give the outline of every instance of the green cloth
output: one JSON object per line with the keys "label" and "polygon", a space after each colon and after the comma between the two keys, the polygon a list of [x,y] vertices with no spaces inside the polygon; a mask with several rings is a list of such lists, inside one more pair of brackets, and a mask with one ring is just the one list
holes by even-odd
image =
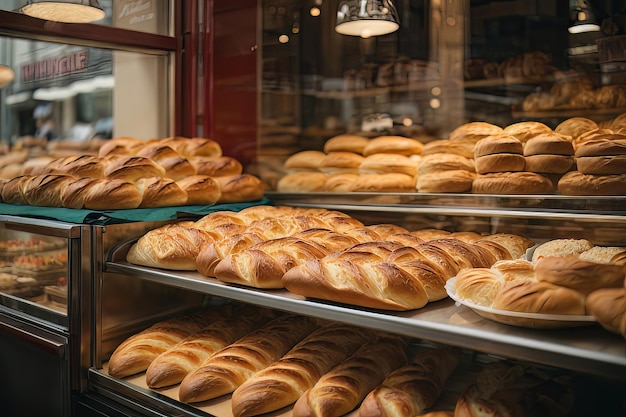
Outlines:
{"label": "green cloth", "polygon": [[34,206],[6,204],[0,202],[0,214],[47,219],[79,224],[90,224],[101,225],[142,221],[163,221],[184,218],[197,218],[213,212],[222,210],[239,211],[247,207],[272,204],[268,198],[251,202],[213,205],[199,205],[129,209],[95,211],[91,210]]}

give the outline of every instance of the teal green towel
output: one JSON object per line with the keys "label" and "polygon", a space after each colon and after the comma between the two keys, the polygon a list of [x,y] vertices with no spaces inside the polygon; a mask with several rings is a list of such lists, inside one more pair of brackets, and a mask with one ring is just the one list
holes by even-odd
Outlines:
{"label": "teal green towel", "polygon": [[92,210],[49,207],[18,205],[0,203],[0,214],[47,219],[79,224],[90,224],[101,225],[145,221],[150,222],[172,220],[183,218],[197,218],[213,212],[222,210],[239,211],[247,207],[262,205],[273,205],[268,198],[250,202],[226,204],[181,206],[149,208],[110,210],[96,211]]}

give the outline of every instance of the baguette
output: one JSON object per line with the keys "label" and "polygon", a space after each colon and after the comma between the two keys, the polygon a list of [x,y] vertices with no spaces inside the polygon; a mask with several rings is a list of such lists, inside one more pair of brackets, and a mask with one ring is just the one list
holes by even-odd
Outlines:
{"label": "baguette", "polygon": [[179,400],[186,403],[197,402],[212,399],[232,392],[254,374],[270,365],[281,357],[306,336],[317,328],[317,322],[309,317],[285,314],[251,333],[239,339],[213,355],[203,362],[200,367],[185,377],[179,387]]}
{"label": "baguette", "polygon": [[23,188],[23,194],[28,204],[34,206],[61,207],[61,197],[65,188],[75,177],[63,174],[43,174],[34,176]]}
{"label": "baguette", "polygon": [[232,343],[276,316],[272,311],[253,307],[245,307],[235,312],[232,316],[221,318],[187,337],[168,350],[156,357],[147,368],[146,375],[146,381],[149,388],[159,388],[176,384],[181,382],[187,374],[198,368],[208,357]]}
{"label": "baguette", "polygon": [[196,270],[196,258],[202,246],[211,242],[211,237],[208,232],[191,226],[189,221],[165,225],[149,231],[141,237],[132,245],[127,254],[126,259],[129,263],[145,266],[175,270]]}
{"label": "baguette", "polygon": [[332,323],[322,327],[304,339],[280,359],[268,367],[258,372],[234,391],[231,398],[233,415],[237,417],[247,417],[271,412],[294,403],[304,392],[312,387],[322,375],[352,355],[355,351],[374,337],[372,332],[352,326]]}
{"label": "baguette", "polygon": [[94,182],[90,183],[84,195],[84,204],[85,208],[93,210],[105,210],[114,207],[117,209],[133,209],[139,207],[142,198],[138,188],[130,182],[120,179],[96,179]]}
{"label": "baguette", "polygon": [[406,364],[407,360],[405,351],[406,343],[400,336],[381,336],[379,340],[364,345],[350,357],[333,368],[321,377],[314,386],[306,391],[296,402],[293,409],[293,417],[321,416],[330,417],[337,417],[348,413],[356,408],[370,391],[382,382],[387,375],[394,370]]}
{"label": "baguette", "polygon": [[386,377],[382,384],[369,393],[359,408],[359,417],[414,417],[433,405],[443,392],[444,386],[449,377],[456,368],[460,360],[460,355],[459,351],[440,348],[435,348],[418,352],[412,362],[394,371]]}
{"label": "baguette", "polygon": [[169,146],[163,145],[160,141],[153,144],[146,145],[138,150],[136,154],[138,156],[149,158],[165,169],[165,176],[174,180],[182,179],[196,174],[196,170],[189,160]]}
{"label": "baguette", "polygon": [[145,371],[155,358],[181,341],[188,336],[198,331],[213,321],[230,313],[228,306],[220,309],[206,310],[165,320],[157,323],[123,341],[113,352],[108,362],[108,371],[111,376],[118,378],[122,378]]}

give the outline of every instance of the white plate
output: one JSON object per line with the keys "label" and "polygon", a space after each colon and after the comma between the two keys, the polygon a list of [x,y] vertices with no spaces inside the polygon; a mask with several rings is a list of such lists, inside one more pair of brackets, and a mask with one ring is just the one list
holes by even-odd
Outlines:
{"label": "white plate", "polygon": [[445,287],[448,294],[458,305],[463,305],[471,309],[482,317],[505,324],[513,325],[522,327],[543,328],[554,328],[584,326],[593,324],[597,321],[594,316],[582,315],[564,315],[529,313],[512,311],[495,309],[477,304],[469,300],[463,299],[457,295],[455,285],[456,277],[447,280]]}

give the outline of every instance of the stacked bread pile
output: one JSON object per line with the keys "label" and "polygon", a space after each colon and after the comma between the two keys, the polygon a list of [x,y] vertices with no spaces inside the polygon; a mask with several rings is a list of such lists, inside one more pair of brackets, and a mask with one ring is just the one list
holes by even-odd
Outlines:
{"label": "stacked bread pile", "polygon": [[190,205],[209,205],[220,202],[227,203],[258,200],[263,194],[262,182],[256,177],[242,172],[242,166],[236,159],[222,155],[221,146],[211,139],[173,137],[164,139],[144,140],[129,138],[111,139],[100,148],[99,155],[76,155],[54,159],[40,158],[29,164],[24,164],[21,175],[5,180],[1,185],[0,194],[4,203],[52,207],[99,209],[122,209]]}
{"label": "stacked bread pile", "polygon": [[[585,239],[555,239],[544,243],[535,249],[531,260],[499,261],[489,268],[477,268],[461,270],[457,275],[455,286],[458,296],[479,305],[496,309],[529,313],[577,315],[595,314],[601,323],[612,320],[619,324],[624,314],[625,304],[602,305],[598,296],[590,296],[597,290],[603,297],[609,287],[609,294],[617,293],[621,296],[624,290],[626,275],[626,248],[597,246]],[[624,334],[623,327],[619,330]]]}
{"label": "stacked bread pile", "polygon": [[540,51],[533,51],[513,56],[499,62],[480,59],[467,59],[464,63],[464,76],[465,80],[489,79],[500,78],[541,78],[553,74],[555,70],[550,57],[546,54]]}
{"label": "stacked bread pile", "polygon": [[356,135],[340,135],[329,139],[325,144],[323,152],[309,150],[294,154],[285,161],[284,167],[287,174],[277,183],[277,190],[283,192],[315,192],[319,191],[342,192],[400,192],[415,191],[416,179],[420,154],[424,146],[419,140],[400,136],[381,136],[371,139]]}
{"label": "stacked bread pile", "polygon": [[346,214],[331,210],[262,206],[255,206],[237,212],[222,212],[212,213],[198,220],[163,226],[146,233],[128,250],[127,259],[130,263],[158,268],[194,270],[222,281],[257,288],[284,288],[295,294],[366,307],[394,310],[409,310],[423,307],[426,303],[446,298],[445,283],[461,269],[471,267],[488,267],[499,260],[519,258],[533,242],[519,236],[502,234],[483,236],[473,233],[453,233],[436,230],[409,231],[396,225],[379,224],[367,226]]}
{"label": "stacked bread pile", "polygon": [[409,340],[402,337],[351,326],[249,306],[228,306],[165,320],[127,338],[113,352],[108,363],[108,373],[115,378],[142,377],[150,389],[168,388],[169,395],[185,403],[198,403],[228,395],[232,414],[237,417],[257,416],[293,406],[293,416],[322,415],[340,416],[355,410],[363,416],[387,416],[414,417],[433,405],[441,395],[448,379],[455,370],[461,358],[459,351],[436,346],[409,348]]}

